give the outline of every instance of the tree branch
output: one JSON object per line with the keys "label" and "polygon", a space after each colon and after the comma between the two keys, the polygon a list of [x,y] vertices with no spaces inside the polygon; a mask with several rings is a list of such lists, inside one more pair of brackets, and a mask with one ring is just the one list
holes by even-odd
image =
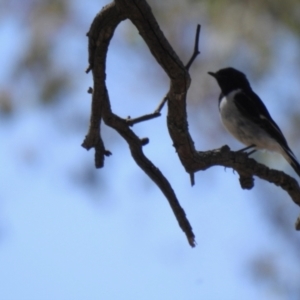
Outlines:
{"label": "tree branch", "polygon": [[[243,189],[251,189],[254,185],[254,175],[280,187],[287,192],[295,203],[300,207],[300,189],[296,180],[282,172],[270,169],[250,158],[244,152],[232,152],[227,145],[213,151],[200,152],[196,151],[193,140],[189,134],[186,109],[186,96],[191,81],[188,70],[199,53],[198,45],[199,41],[200,25],[197,28],[193,55],[185,67],[168,42],[161,31],[153,15],[149,6],[145,0],[115,0],[114,2],[106,6],[95,18],[88,33],[89,45],[89,65],[86,72],[92,70],[94,83],[94,87],[88,90],[92,95],[92,107],[89,131],[82,145],[87,150],[95,147],[95,164],[98,169],[104,166],[104,157],[111,154],[104,146],[100,131],[101,119],[109,126],[116,130],[127,142],[134,160],[140,167],[153,181],[157,185],[168,200],[180,226],[185,233],[191,246],[195,246],[195,236],[183,210],[169,182],[160,171],[143,153],[142,147],[148,143],[148,138],[141,139],[130,129],[132,125],[142,121],[149,120],[160,115],[160,111],[167,99],[168,105],[167,124],[170,135],[179,158],[186,171],[190,176],[192,185],[194,181],[194,173],[200,170],[205,170],[213,166],[221,166],[233,168],[240,175],[240,184]],[[158,63],[165,71],[170,79],[170,88],[166,96],[155,112],[135,119],[123,119],[112,113],[105,81],[106,77],[106,57],[110,41],[118,24],[126,18],[130,19],[137,28]],[[300,229],[300,218],[295,228]]]}
{"label": "tree branch", "polygon": [[105,81],[105,73],[106,59],[109,43],[116,27],[124,18],[124,14],[112,3],[104,8],[95,18],[88,33],[89,41],[89,69],[93,71],[94,88],[89,90],[92,94],[92,109],[90,127],[89,131],[82,145],[88,150],[94,146],[96,159],[95,161],[96,167],[102,167],[104,162],[104,157],[108,152],[104,147],[100,133],[100,128],[101,118],[109,126],[116,130],[127,142],[130,148],[131,154],[135,161],[146,174],[155,182],[167,199],[181,228],[186,234],[189,243],[193,248],[195,245],[195,237],[190,224],[170,184],[160,171],[143,153],[142,148],[148,141],[148,139],[139,139],[129,127],[141,120],[141,118],[131,120],[129,119],[125,120],[112,113]]}
{"label": "tree branch", "polygon": [[200,32],[201,26],[198,24],[197,26],[195,40],[194,48],[194,52],[193,52],[192,56],[186,66],[186,68],[188,71],[190,67],[196,58],[200,53],[199,48],[199,42]]}

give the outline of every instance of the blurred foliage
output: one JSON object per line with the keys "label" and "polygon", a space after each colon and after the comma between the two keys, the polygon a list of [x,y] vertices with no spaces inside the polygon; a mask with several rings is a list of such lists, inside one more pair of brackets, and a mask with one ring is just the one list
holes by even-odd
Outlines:
{"label": "blurred foliage", "polygon": [[[286,32],[298,39],[300,31],[300,3],[294,0],[282,1],[233,1],[225,0],[203,1],[192,0],[183,2],[179,0],[166,1],[150,0],[149,2],[165,34],[185,62],[187,61],[192,51],[194,34],[197,22],[202,25],[201,42],[201,55],[194,67],[194,80],[201,82],[199,75],[210,65],[222,66],[236,64],[250,73],[256,75],[265,75],[276,61],[277,49],[280,45],[280,36]],[[70,34],[75,33],[80,24],[80,20],[74,11],[71,1],[63,1],[59,0],[51,1],[26,0],[22,1],[22,9],[19,9],[19,1],[2,2],[0,12],[2,20],[12,17],[16,19],[23,30],[22,34],[24,39],[21,44],[22,50],[9,75],[9,82],[16,85],[20,82],[25,90],[27,85],[36,87],[32,94],[28,94],[28,98],[34,97],[37,103],[45,104],[55,102],[62,98],[61,95],[67,93],[72,90],[75,76],[73,71],[60,65],[55,53],[57,47],[63,47],[64,41],[60,34],[62,31],[71,30]],[[10,86],[0,90],[1,101],[0,109],[7,113],[12,111],[7,104],[8,99],[14,100],[14,95],[7,95],[14,89]],[[206,77],[202,85],[192,91],[191,98],[195,99],[196,95],[202,99],[207,99],[211,89],[204,89],[209,92],[203,92],[201,87],[209,85]],[[132,26],[127,26],[127,39],[140,41],[137,32],[132,30]],[[12,103],[10,107],[18,106],[20,102]],[[65,49],[66,57],[71,49]],[[22,91],[22,96],[27,95],[26,91]],[[132,34],[136,34],[136,38],[132,38]]]}
{"label": "blurred foliage", "polygon": [[[207,138],[223,142],[219,125],[210,122],[217,117],[216,100],[216,85],[206,76],[202,76],[208,71],[215,71],[223,66],[235,65],[253,77],[262,78],[283,62],[278,60],[278,54],[287,37],[295,41],[297,54],[290,63],[299,69],[300,55],[300,2],[295,0],[242,1],[216,0],[205,1],[191,0],[187,1],[175,0],[148,0],[163,31],[183,61],[187,62],[192,52],[196,26],[199,22],[202,26],[200,41],[201,54],[191,70],[194,83],[189,94],[189,105],[199,105],[199,98],[203,102],[202,113],[191,108],[189,115],[200,131],[208,130]],[[28,106],[44,106],[48,110],[49,104],[58,105],[71,98],[78,79],[78,73],[83,73],[83,69],[78,66],[79,62],[87,64],[87,56],[79,56],[70,63],[64,63],[77,50],[70,47],[69,38],[77,39],[85,34],[92,19],[86,21],[85,26],[75,10],[72,1],[60,0],[25,0],[21,1],[13,0],[0,3],[1,26],[6,22],[15,22],[17,26],[10,41],[4,41],[11,51],[7,56],[10,62],[4,82],[0,88],[0,107],[1,113],[8,116]],[[299,296],[300,282],[288,284],[289,280],[280,275],[283,271],[288,277],[300,278],[287,267],[277,266],[277,260],[259,253],[252,263],[252,273],[255,279],[266,283],[271,282],[271,288],[280,287],[280,293],[288,296],[292,294]],[[295,264],[300,266],[300,256],[293,254],[299,245],[299,237],[286,233],[291,231],[290,225],[291,213],[281,205],[281,199],[276,199],[273,192],[271,199],[262,208],[271,224],[281,232],[284,240],[290,247]],[[128,21],[125,26],[123,38],[128,41],[128,47],[140,47],[141,39]],[[290,130],[290,135],[299,140],[299,117],[291,117],[298,132]],[[88,182],[95,181],[94,171],[87,170],[83,173]],[[147,66],[146,72],[153,68],[154,72],[158,66]],[[296,109],[288,113],[299,114],[299,105]],[[87,49],[87,38],[83,46]],[[297,96],[293,101],[299,101]],[[273,207],[272,214],[269,207]]]}
{"label": "blurred foliage", "polygon": [[[241,49],[240,44],[246,43],[248,47],[255,49],[264,59],[273,58],[274,53],[274,38],[283,31],[288,31],[298,38],[300,33],[300,2],[295,0],[281,1],[250,1],[214,0],[210,1],[196,0],[185,1],[175,0],[162,2],[155,0],[151,0],[150,3],[154,11],[155,15],[159,17],[159,21],[168,32],[172,42],[176,43],[177,47],[186,49],[186,45],[182,42],[186,35],[190,38],[190,32],[197,22],[204,26],[203,30],[207,30],[205,26],[211,27],[212,33],[218,37],[216,41],[222,46],[221,53],[231,52],[234,57]],[[262,60],[258,56],[257,59]]]}
{"label": "blurred foliage", "polygon": [[[2,23],[6,20],[9,22],[11,18],[14,18],[18,28],[22,30],[22,35],[16,36],[16,40],[11,44],[11,48],[16,47],[12,50],[16,53],[11,69],[7,75],[6,87],[4,87],[6,97],[1,96],[1,105],[2,112],[12,113],[14,109],[19,109],[20,107],[35,104],[43,104],[55,102],[61,99],[61,95],[71,91],[73,77],[73,70],[67,69],[63,69],[54,53],[58,44],[63,43],[59,33],[74,22],[71,15],[70,6],[68,2],[59,0],[51,1],[42,1],[26,0],[22,2],[22,9],[19,9],[20,3],[17,1],[13,1],[2,3],[1,12]],[[11,99],[10,110],[7,109],[7,105],[2,104],[7,102],[7,99]],[[71,49],[66,49],[66,56]],[[17,90],[13,87],[19,86]]]}

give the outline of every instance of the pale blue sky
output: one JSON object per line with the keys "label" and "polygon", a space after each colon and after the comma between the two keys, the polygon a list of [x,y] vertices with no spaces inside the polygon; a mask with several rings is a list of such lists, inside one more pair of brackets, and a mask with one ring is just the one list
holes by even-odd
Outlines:
{"label": "pale blue sky", "polygon": [[[68,57],[63,63],[74,67],[74,73],[78,73],[78,84],[72,95],[57,107],[42,108],[34,105],[20,108],[12,119],[0,118],[0,163],[1,167],[0,180],[0,298],[4,300],[93,299],[109,300],[124,299],[223,300],[282,299],[276,287],[261,285],[250,280],[249,272],[252,257],[262,252],[272,255],[284,265],[294,268],[292,257],[284,255],[288,250],[280,235],[264,222],[264,216],[256,204],[256,198],[263,200],[264,196],[254,191],[241,191],[237,176],[232,170],[216,167],[196,174],[196,186],[191,188],[188,176],[179,162],[166,128],[166,112],[165,108],[161,118],[132,127],[141,137],[150,137],[150,144],[144,148],[146,154],[162,171],[170,181],[196,233],[197,248],[190,248],[174,217],[166,200],[158,189],[134,163],[124,142],[109,129],[105,129],[106,147],[114,154],[106,159],[104,168],[98,171],[99,188],[91,190],[77,183],[71,175],[78,172],[87,164],[93,164],[93,150],[88,152],[80,146],[86,133],[81,127],[77,132],[68,130],[69,116],[78,112],[85,114],[87,121],[90,111],[90,97],[86,92],[88,86],[92,85],[91,76],[83,74],[87,64],[85,27],[80,36],[70,37],[66,46],[72,45],[74,52],[85,56]],[[141,60],[131,51],[118,47],[116,43],[109,54],[108,82],[113,108],[125,118],[128,114],[135,116],[152,111],[169,87],[141,80],[139,71],[143,66]],[[19,31],[18,22],[11,16],[1,21],[0,39],[7,41],[0,51],[0,84],[6,84],[6,76],[11,68],[11,52],[20,41],[16,42],[11,36]],[[82,18],[88,25],[96,13],[96,0],[81,7]],[[220,146],[217,142],[213,145],[206,143],[203,135],[199,134],[191,120],[190,127],[194,138],[204,138],[201,142],[208,149]],[[285,205],[294,205],[286,194],[274,186],[269,189],[286,199]],[[282,68],[274,69],[274,75],[267,83],[267,87],[277,85],[279,80],[277,74]],[[259,84],[259,90],[266,99],[270,93]],[[228,135],[228,145],[240,146]],[[58,60],[65,49],[57,47]],[[276,115],[280,109],[274,106],[270,109]],[[131,70],[124,78],[122,71]],[[265,184],[256,178],[257,185]],[[281,166],[285,163],[281,159],[277,165]]]}

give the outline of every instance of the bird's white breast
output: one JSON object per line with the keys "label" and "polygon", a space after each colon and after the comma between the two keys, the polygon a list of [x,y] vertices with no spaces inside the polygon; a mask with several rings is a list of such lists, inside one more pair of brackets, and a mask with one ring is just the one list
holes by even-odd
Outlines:
{"label": "bird's white breast", "polygon": [[244,143],[241,139],[242,137],[241,129],[240,131],[239,127],[244,124],[240,124],[243,123],[242,117],[234,102],[233,101],[235,95],[241,91],[239,89],[233,91],[227,95],[225,96],[220,100],[219,107],[221,118],[222,121],[225,128],[235,137],[239,140]]}
{"label": "bird's white breast", "polygon": [[[259,126],[241,114],[234,102],[234,97],[237,93],[241,92],[240,89],[237,89],[225,96],[220,100],[219,107],[222,122],[225,128],[238,140],[247,146],[255,144],[257,149],[264,149],[281,153],[282,149],[276,141],[264,130]],[[247,99],[244,100],[247,101]]]}

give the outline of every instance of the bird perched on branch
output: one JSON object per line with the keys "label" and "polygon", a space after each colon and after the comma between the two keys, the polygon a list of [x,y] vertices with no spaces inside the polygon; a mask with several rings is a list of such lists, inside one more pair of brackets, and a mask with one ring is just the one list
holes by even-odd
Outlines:
{"label": "bird perched on branch", "polygon": [[230,133],[247,147],[241,150],[254,149],[250,154],[259,149],[264,149],[280,153],[289,163],[300,177],[300,165],[292,151],[288,145],[286,140],[280,129],[270,115],[266,107],[260,98],[252,89],[249,82],[246,77],[245,74],[233,68],[224,68],[215,73],[209,72],[207,73],[215,78],[221,89],[221,93],[219,99],[219,110],[223,124]]}

